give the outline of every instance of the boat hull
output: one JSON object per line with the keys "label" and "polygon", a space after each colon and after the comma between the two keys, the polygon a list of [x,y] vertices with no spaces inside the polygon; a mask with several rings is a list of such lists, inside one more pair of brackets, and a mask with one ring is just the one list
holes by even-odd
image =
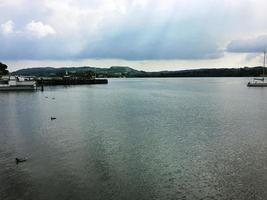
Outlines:
{"label": "boat hull", "polygon": [[36,90],[36,87],[30,86],[10,86],[8,87],[0,87],[0,91],[32,91]]}
{"label": "boat hull", "polygon": [[247,87],[267,87],[267,83],[250,83],[250,81],[247,85]]}

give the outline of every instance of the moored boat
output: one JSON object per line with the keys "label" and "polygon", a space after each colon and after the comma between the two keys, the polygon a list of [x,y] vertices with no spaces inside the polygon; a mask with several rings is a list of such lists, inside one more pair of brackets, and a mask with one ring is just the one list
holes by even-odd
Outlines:
{"label": "moored boat", "polygon": [[0,91],[32,91],[37,89],[36,83],[37,82],[28,77],[12,76],[2,76],[0,80]]}
{"label": "moored boat", "polygon": [[253,79],[253,82],[249,82],[247,83],[247,87],[267,87],[267,82],[265,82],[265,70],[266,56],[266,52],[264,52],[264,59],[263,72],[262,77],[258,77]]}
{"label": "moored boat", "polygon": [[247,86],[250,87],[267,87],[267,82],[248,82]]}

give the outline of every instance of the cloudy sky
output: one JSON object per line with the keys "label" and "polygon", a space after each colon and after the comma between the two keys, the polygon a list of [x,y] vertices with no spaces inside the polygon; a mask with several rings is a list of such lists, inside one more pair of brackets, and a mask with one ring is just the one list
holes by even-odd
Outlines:
{"label": "cloudy sky", "polygon": [[160,70],[175,70],[192,68],[215,67],[229,67],[254,66],[262,64],[262,52],[267,49],[267,0],[261,0],[122,0],[0,0],[0,61],[7,63],[11,71],[19,68],[43,66],[77,66],[86,65],[104,67],[115,65],[126,65],[149,71]]}

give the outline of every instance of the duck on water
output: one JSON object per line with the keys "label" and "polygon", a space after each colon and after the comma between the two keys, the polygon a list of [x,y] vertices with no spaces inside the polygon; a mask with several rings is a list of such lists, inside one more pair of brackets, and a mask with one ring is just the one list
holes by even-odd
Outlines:
{"label": "duck on water", "polygon": [[17,158],[16,156],[15,160],[17,164],[22,162],[26,162],[27,160],[27,158]]}

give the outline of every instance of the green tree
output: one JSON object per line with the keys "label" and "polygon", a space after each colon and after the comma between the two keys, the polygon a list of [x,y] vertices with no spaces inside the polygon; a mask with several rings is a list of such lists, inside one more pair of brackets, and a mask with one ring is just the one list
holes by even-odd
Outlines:
{"label": "green tree", "polygon": [[9,73],[7,69],[9,67],[7,65],[0,62],[0,76],[5,75],[7,75]]}

